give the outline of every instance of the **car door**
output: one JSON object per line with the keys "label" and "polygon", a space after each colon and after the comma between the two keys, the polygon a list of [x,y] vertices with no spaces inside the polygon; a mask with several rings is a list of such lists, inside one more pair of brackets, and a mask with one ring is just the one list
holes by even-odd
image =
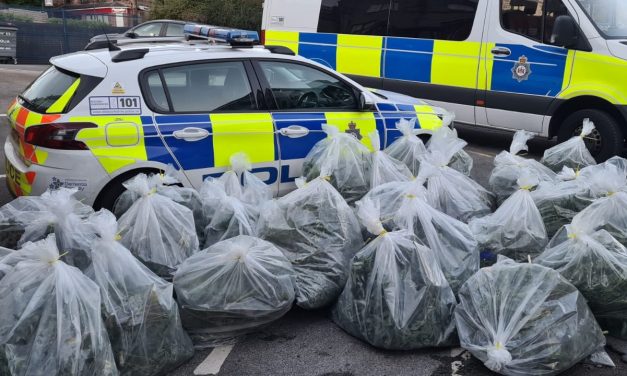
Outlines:
{"label": "car door", "polygon": [[270,113],[259,108],[259,85],[254,76],[250,62],[243,60],[215,60],[204,62],[194,62],[162,67],[145,72],[142,79],[148,101],[154,112],[154,120],[167,147],[194,187],[199,188],[206,177],[220,175],[229,168],[231,155],[241,152],[246,153],[253,166],[253,172],[268,184],[277,187],[279,169],[274,126]]}
{"label": "car door", "polygon": [[542,133],[544,120],[550,106],[560,92],[569,85],[569,67],[568,50],[551,45],[551,36],[555,20],[558,16],[569,14],[567,8],[561,0],[503,0],[491,2],[489,11],[487,29],[487,46],[484,50],[485,57],[484,73],[488,82],[484,97],[487,125],[500,128],[521,129]]}
{"label": "car door", "polygon": [[369,133],[377,130],[385,141],[384,123],[376,111],[359,111],[359,90],[328,70],[324,70],[314,65],[303,62],[272,59],[254,61],[256,72],[266,93],[265,97],[271,99],[272,115],[277,131],[281,162],[280,179],[280,192],[287,192],[294,188],[294,180],[301,175],[303,160],[315,144],[326,137],[322,129],[323,124],[334,125],[342,131],[353,135],[371,149]]}

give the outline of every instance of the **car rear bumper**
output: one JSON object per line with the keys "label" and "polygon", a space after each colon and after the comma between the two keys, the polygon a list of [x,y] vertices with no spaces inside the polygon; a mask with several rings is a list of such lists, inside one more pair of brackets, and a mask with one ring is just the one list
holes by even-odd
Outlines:
{"label": "car rear bumper", "polygon": [[100,189],[110,178],[90,151],[48,151],[57,162],[61,159],[66,159],[65,166],[71,166],[71,168],[59,168],[38,164],[27,165],[21,157],[15,143],[11,142],[11,137],[7,137],[4,146],[6,179],[6,183],[11,194],[17,196],[40,195],[49,189],[56,189],[61,187],[74,188],[78,189],[77,198],[88,205],[92,205]]}

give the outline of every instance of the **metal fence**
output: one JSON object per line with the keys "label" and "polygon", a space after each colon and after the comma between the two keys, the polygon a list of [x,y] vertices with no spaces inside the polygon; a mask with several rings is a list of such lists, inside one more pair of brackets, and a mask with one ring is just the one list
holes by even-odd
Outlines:
{"label": "metal fence", "polygon": [[7,4],[0,4],[0,22],[10,22],[18,28],[17,37],[17,61],[22,64],[47,64],[51,57],[82,50],[93,36],[106,33],[120,33],[142,22],[142,17],[115,14],[111,15],[92,12],[88,9],[82,9],[78,11],[71,11],[57,8],[53,9],[7,6]]}

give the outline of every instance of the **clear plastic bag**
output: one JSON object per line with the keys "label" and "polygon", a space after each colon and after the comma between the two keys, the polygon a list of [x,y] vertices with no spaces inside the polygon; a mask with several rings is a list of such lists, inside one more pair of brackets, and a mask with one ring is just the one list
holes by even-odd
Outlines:
{"label": "clear plastic bag", "polygon": [[602,229],[606,230],[617,240],[622,244],[627,246],[627,176],[622,173],[616,166],[610,164],[601,169],[596,169],[595,173],[589,178],[590,196],[596,199],[588,206],[573,217],[572,224],[579,228],[587,228],[591,230],[597,230]]}
{"label": "clear plastic bag", "polygon": [[298,189],[277,200],[268,202],[262,209],[258,225],[258,233],[261,238],[269,241],[279,247],[291,262],[296,274],[296,299],[299,306],[306,309],[315,309],[327,306],[336,300],[346,283],[349,261],[363,245],[360,225],[353,211],[330,183],[322,177],[305,184],[301,179],[297,181]]}
{"label": "clear plastic bag", "polygon": [[603,350],[605,339],[584,298],[575,287],[553,270],[539,265],[515,262],[501,256],[494,266],[482,269],[464,284],[459,294],[460,302],[455,311],[456,323],[461,345],[493,371],[505,375],[527,376],[532,375],[557,375],[594,353]]}
{"label": "clear plastic bag", "polygon": [[207,213],[212,212],[210,219],[204,231],[204,248],[211,246],[221,241],[226,240],[241,235],[246,235],[253,236],[257,233],[255,229],[259,214],[258,210],[234,197],[228,196],[225,193],[218,204],[207,211]]}
{"label": "clear plastic bag", "polygon": [[[10,248],[18,248],[27,242],[42,240],[51,233],[55,233],[59,248],[68,253],[63,260],[67,263],[84,270],[90,265],[90,260],[88,255],[90,243],[94,235],[89,230],[84,220],[94,212],[92,208],[83,204],[74,198],[78,189],[61,188],[57,190],[46,191],[40,197],[29,197],[19,198],[11,202],[0,209],[0,233],[4,238],[3,244]],[[19,240],[15,241],[19,235]]]}
{"label": "clear plastic bag", "polygon": [[[192,188],[181,187],[180,171],[176,170],[172,165],[168,165],[162,174],[153,174],[148,176],[156,188],[156,193],[160,194],[171,199],[175,202],[188,208],[193,212],[198,238],[202,242],[204,234],[204,230],[207,224],[202,209],[202,204],[199,193]],[[113,209],[113,213],[119,218],[141,197],[137,192],[126,190],[120,196],[116,202]]]}
{"label": "clear plastic bag", "polygon": [[[408,189],[401,200],[394,200],[400,205],[396,209],[394,204],[389,206],[388,201],[377,201],[387,207],[385,215],[393,215],[394,229],[407,229],[412,231],[414,235],[432,250],[447,280],[453,291],[457,292],[463,283],[479,269],[480,259],[478,244],[468,225],[435,209],[428,204],[426,190],[420,183],[409,184]],[[390,209],[395,210],[396,214],[388,212]]]}
{"label": "clear plastic bag", "polygon": [[555,183],[557,176],[551,169],[532,159],[526,159],[517,155],[519,152],[528,150],[527,141],[532,138],[535,134],[525,131],[517,131],[514,135],[513,139],[509,152],[503,151],[495,157],[494,164],[494,168],[489,179],[490,190],[496,195],[499,202],[502,202],[516,192],[518,188],[517,184],[517,180],[523,176],[528,175],[536,177],[540,182]]}
{"label": "clear plastic bag", "polygon": [[173,271],[183,261],[199,250],[199,243],[196,233],[193,214],[191,210],[160,194],[156,194],[157,188],[145,174],[140,174],[124,184],[127,189],[133,191],[141,196],[119,220],[119,234],[121,238],[121,243],[131,251],[133,255],[159,276],[167,279],[171,279]]}
{"label": "clear plastic bag", "polygon": [[26,253],[23,260],[17,263],[12,272],[0,281],[0,304],[3,308],[0,317],[0,375],[29,376],[72,375],[81,376],[118,375],[109,340],[101,316],[101,302],[98,286],[77,269],[61,262],[54,234],[44,240],[33,243],[27,243],[20,252]]}
{"label": "clear plastic bag", "polygon": [[459,138],[458,139],[457,131],[446,126],[442,126],[433,132],[432,136],[427,144],[428,151],[431,153],[436,152],[442,154],[447,161],[447,165],[451,168],[469,177],[473,166],[474,162],[471,156],[466,153],[463,149],[467,144],[467,142]]}
{"label": "clear plastic bag", "polygon": [[405,164],[409,169],[413,176],[417,176],[419,172],[420,163],[426,154],[427,153],[427,149],[422,140],[416,136],[414,132],[417,119],[413,118],[409,120],[401,119],[397,122],[396,127],[403,135],[386,148],[385,152],[391,157]]}
{"label": "clear plastic bag", "polygon": [[576,287],[587,300],[590,308],[604,330],[609,330],[611,335],[623,338],[627,338],[627,281],[627,249],[615,239],[605,230],[595,231],[593,223],[586,223],[577,228],[575,224],[565,226],[563,236],[558,236],[552,240],[547,249],[533,262],[557,270],[562,276]]}
{"label": "clear plastic bag", "polygon": [[419,176],[419,180],[425,180],[427,184],[428,198],[430,204],[435,208],[461,221],[466,223],[475,217],[481,217],[492,213],[495,205],[495,199],[493,194],[471,179],[463,174],[447,166],[448,159],[441,153],[435,152],[430,154],[428,159],[421,164],[421,170]]}
{"label": "clear plastic bag", "polygon": [[311,181],[321,176],[330,178],[331,183],[346,200],[350,204],[362,198],[370,189],[369,172],[371,160],[370,151],[353,136],[339,131],[335,126],[323,124],[322,128],[328,137],[317,143],[308,154],[303,163],[303,175],[307,181]]}
{"label": "clear plastic bag", "polygon": [[380,141],[380,137],[378,131],[374,131],[369,134],[373,150],[370,171],[370,175],[369,179],[371,188],[390,182],[400,182],[409,181],[414,177],[411,172],[404,163],[394,159],[384,152],[380,150],[381,146]]}
{"label": "clear plastic bag", "polygon": [[176,302],[173,297],[173,286],[157,276],[139,261],[121,244],[116,240],[117,226],[115,215],[105,210],[93,214],[88,221],[98,236],[92,244],[92,268],[87,274],[99,285],[102,302],[102,313],[120,375],[147,376],[165,373],[172,370],[192,357],[194,352],[191,340],[183,329]]}
{"label": "clear plastic bag", "polygon": [[255,330],[278,319],[290,310],[295,296],[295,287],[294,272],[289,261],[278,248],[269,242],[249,236],[240,236],[218,243],[186,260],[175,274],[174,283],[181,310],[184,326],[190,333],[197,348],[213,347],[217,344],[231,341],[237,337]]}
{"label": "clear plastic bag", "polygon": [[541,163],[548,167],[555,172],[560,172],[565,167],[569,167],[573,169],[579,169],[596,164],[595,160],[585,145],[584,138],[588,136],[594,131],[595,127],[593,123],[589,119],[585,119],[583,123],[582,131],[580,135],[572,138],[545,151]]}
{"label": "clear plastic bag", "polygon": [[565,167],[559,175],[556,183],[540,183],[536,190],[530,193],[542,217],[549,238],[553,237],[562,226],[571,223],[575,215],[590,205],[594,200],[590,191],[589,180],[586,174],[581,171],[575,171],[569,168]]}
{"label": "clear plastic bag", "polygon": [[493,214],[480,218],[474,218],[468,225],[478,241],[483,254],[481,258],[490,263],[496,261],[497,255],[503,255],[516,261],[525,261],[540,254],[548,242],[548,238],[542,217],[533,200],[530,192],[538,183],[537,177],[524,176],[517,180],[518,191],[506,200]]}
{"label": "clear plastic bag", "polygon": [[243,202],[255,205],[259,205],[273,198],[273,193],[270,187],[250,172],[252,169],[252,165],[248,156],[243,152],[233,154],[230,158],[231,169],[226,172],[219,178],[224,184],[226,193],[230,196],[235,197]]}
{"label": "clear plastic bag", "polygon": [[428,347],[452,345],[455,329],[453,315],[456,303],[454,295],[440,268],[432,251],[420,243],[410,230],[387,232],[379,221],[379,213],[374,203],[367,199],[358,203],[358,213],[368,230],[377,237],[356,254],[352,261],[347,284],[332,312],[333,321],[350,334],[380,348],[399,350],[408,350]]}

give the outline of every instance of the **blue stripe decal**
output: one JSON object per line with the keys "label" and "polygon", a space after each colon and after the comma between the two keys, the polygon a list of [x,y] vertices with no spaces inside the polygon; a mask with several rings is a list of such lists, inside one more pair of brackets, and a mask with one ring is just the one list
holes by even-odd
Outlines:
{"label": "blue stripe decal", "polygon": [[416,111],[413,105],[402,104],[398,104],[396,105],[399,111],[409,112],[410,113],[414,113],[414,117]]}
{"label": "blue stripe decal", "polygon": [[189,127],[205,129],[211,134],[212,128],[208,115],[177,115],[173,116],[160,116],[156,117],[160,132],[168,146],[184,170],[189,170],[210,168],[215,166],[213,147],[213,136],[211,135],[202,140],[193,142],[178,139],[173,136],[173,132]]}
{"label": "blue stripe decal", "polygon": [[429,40],[387,37],[384,42],[385,48],[383,70],[383,77],[387,78],[429,83],[431,79],[431,72],[434,44],[434,40]]}
{"label": "blue stripe decal", "polygon": [[305,137],[293,139],[288,137],[280,136],[281,158],[283,160],[301,159],[305,157],[317,142],[327,137],[322,130],[322,124],[326,124],[326,118],[324,113],[273,113],[272,116],[275,122],[277,131],[292,125],[298,125],[308,128],[312,133]]}
{"label": "blue stripe decal", "polygon": [[144,143],[147,155],[147,159],[150,161],[159,162],[165,164],[170,164],[178,168],[176,161],[172,157],[169,151],[165,146],[154,124],[151,116],[142,116],[141,121],[143,126],[144,138]]}
{"label": "blue stripe decal", "polygon": [[378,110],[382,112],[390,111],[393,112],[398,110],[394,104],[384,103],[378,103],[377,106]]}
{"label": "blue stripe decal", "polygon": [[[402,136],[401,132],[397,130],[396,125],[401,119],[409,120],[418,118],[415,111],[410,112],[387,112],[381,113],[384,119],[387,132],[387,141],[386,146],[390,145],[397,139]],[[420,128],[418,119],[416,125],[416,129]]]}
{"label": "blue stripe decal", "polygon": [[386,140],[386,133],[385,120],[380,114],[376,113],[375,114],[376,129],[379,134],[381,145],[381,150],[385,149],[386,145],[387,145]]}
{"label": "blue stripe decal", "polygon": [[[505,47],[511,50],[512,54],[508,57],[503,59],[495,59],[493,69],[491,90],[515,93],[537,95],[552,97],[556,97],[562,89],[563,79],[566,64],[567,56],[563,49],[556,50],[551,47],[550,51],[545,48],[540,49],[521,45],[497,44],[500,47]],[[527,58],[531,71],[526,80],[518,81],[514,76],[512,69],[519,63],[519,59],[523,56]]]}
{"label": "blue stripe decal", "polygon": [[337,63],[337,34],[304,33],[300,33],[299,38],[299,55],[310,59],[326,66],[332,69],[336,69]]}

